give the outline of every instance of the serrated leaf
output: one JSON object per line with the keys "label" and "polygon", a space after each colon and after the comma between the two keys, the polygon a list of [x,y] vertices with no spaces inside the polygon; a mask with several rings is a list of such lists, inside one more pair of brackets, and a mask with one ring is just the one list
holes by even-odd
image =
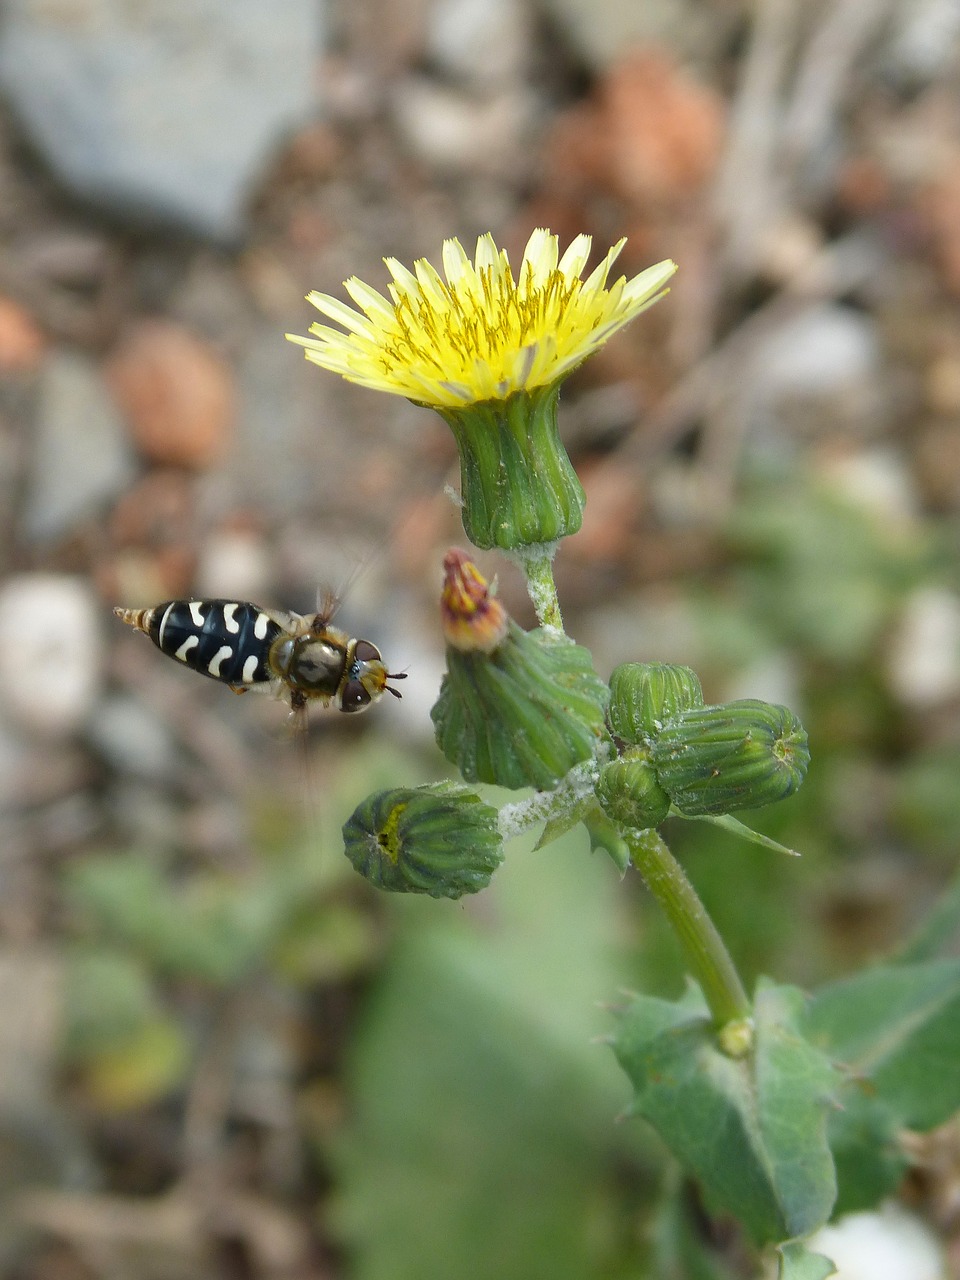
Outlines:
{"label": "serrated leaf", "polygon": [[826,1137],[826,1112],[839,1080],[827,1059],[796,1030],[804,999],[798,990],[761,983],[755,1003],[755,1048],[749,1056],[734,1060],[721,1053],[709,1013],[703,1004],[687,998],[676,1003],[639,995],[622,1015],[613,1047],[636,1092],[632,1110],[650,1122],[686,1169],[700,1180],[709,1207],[736,1216],[757,1243],[777,1242],[809,1233],[829,1217],[836,1193],[834,1168]]}
{"label": "serrated leaf", "polygon": [[837,1272],[835,1264],[824,1255],[812,1252],[801,1242],[794,1241],[784,1245],[778,1249],[779,1261],[778,1280],[825,1280]]}
{"label": "serrated leaf", "polygon": [[906,1126],[923,1131],[946,1121],[960,1106],[960,960],[944,960],[920,964],[877,967],[822,988],[811,1000],[804,1023],[808,1036],[833,1058],[867,1081]]}

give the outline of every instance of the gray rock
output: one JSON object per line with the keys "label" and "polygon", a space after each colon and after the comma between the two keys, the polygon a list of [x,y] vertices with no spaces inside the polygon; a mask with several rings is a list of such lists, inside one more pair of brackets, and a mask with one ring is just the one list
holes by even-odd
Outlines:
{"label": "gray rock", "polygon": [[40,382],[21,532],[31,541],[61,537],[116,496],[135,478],[137,468],[122,420],[94,365],[79,356],[59,352],[47,360]]}
{"label": "gray rock", "polygon": [[146,713],[141,701],[130,695],[118,694],[100,700],[89,725],[89,736],[102,755],[118,773],[149,779],[155,782],[175,777],[177,765],[177,750],[169,729],[157,718]]}
{"label": "gray rock", "polygon": [[35,143],[64,182],[79,195],[143,224],[172,224],[220,240],[232,240],[242,231],[244,202],[267,157],[284,132],[306,118],[316,107],[316,61],[321,48],[321,0],[94,0],[7,0],[0,25],[0,87]]}
{"label": "gray rock", "polygon": [[767,337],[758,366],[757,392],[762,400],[775,401],[791,397],[825,398],[851,385],[871,381],[876,375],[880,359],[880,349],[875,324],[861,312],[839,304],[825,303],[813,305]]}

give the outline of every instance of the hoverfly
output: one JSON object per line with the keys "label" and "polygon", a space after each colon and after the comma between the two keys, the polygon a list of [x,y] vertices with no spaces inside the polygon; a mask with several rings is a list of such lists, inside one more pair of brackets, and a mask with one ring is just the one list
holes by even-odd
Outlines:
{"label": "hoverfly", "polygon": [[314,700],[325,706],[333,703],[341,712],[354,713],[367,709],[387,692],[400,699],[401,693],[387,682],[405,678],[406,673],[389,673],[376,646],[364,639],[353,638],[331,624],[336,602],[331,597],[318,612],[306,615],[266,610],[252,603],[220,599],[167,601],[144,609],[114,608],[114,613],[127,624],[149,636],[161,652],[180,661],[198,673],[225,683],[236,693],[271,687],[288,699],[291,710],[298,713]]}

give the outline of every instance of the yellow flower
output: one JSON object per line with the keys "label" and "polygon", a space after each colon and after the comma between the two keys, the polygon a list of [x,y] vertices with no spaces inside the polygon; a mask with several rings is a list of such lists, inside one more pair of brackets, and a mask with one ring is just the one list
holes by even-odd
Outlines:
{"label": "yellow flower", "polygon": [[312,337],[286,336],[304,347],[307,359],[360,385],[400,395],[443,411],[485,402],[506,400],[513,394],[555,386],[622,327],[658,299],[677,266],[671,261],[660,262],[629,281],[623,276],[608,285],[609,272],[625,241],[618,242],[586,280],[580,279],[591,249],[591,236],[578,235],[560,258],[557,236],[542,228],[531,234],[515,281],[507,256],[489,234],[479,237],[473,263],[456,238],[444,242],[442,255],[445,280],[424,258],[415,263],[413,273],[393,258],[384,259],[390,273],[389,300],[354,276],[344,286],[359,311],[326,294],[312,292],[307,300],[347,332],[318,323],[311,326]]}

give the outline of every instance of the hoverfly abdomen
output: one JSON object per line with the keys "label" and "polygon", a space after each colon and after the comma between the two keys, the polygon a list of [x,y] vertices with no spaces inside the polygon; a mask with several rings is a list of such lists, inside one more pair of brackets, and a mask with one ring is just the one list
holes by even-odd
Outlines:
{"label": "hoverfly abdomen", "polygon": [[118,608],[115,612],[122,620],[147,634],[163,653],[178,660],[199,673],[237,688],[273,680],[276,674],[269,665],[270,646],[283,634],[282,628],[270,615],[252,603],[223,600],[178,600],[166,602],[141,611]]}

